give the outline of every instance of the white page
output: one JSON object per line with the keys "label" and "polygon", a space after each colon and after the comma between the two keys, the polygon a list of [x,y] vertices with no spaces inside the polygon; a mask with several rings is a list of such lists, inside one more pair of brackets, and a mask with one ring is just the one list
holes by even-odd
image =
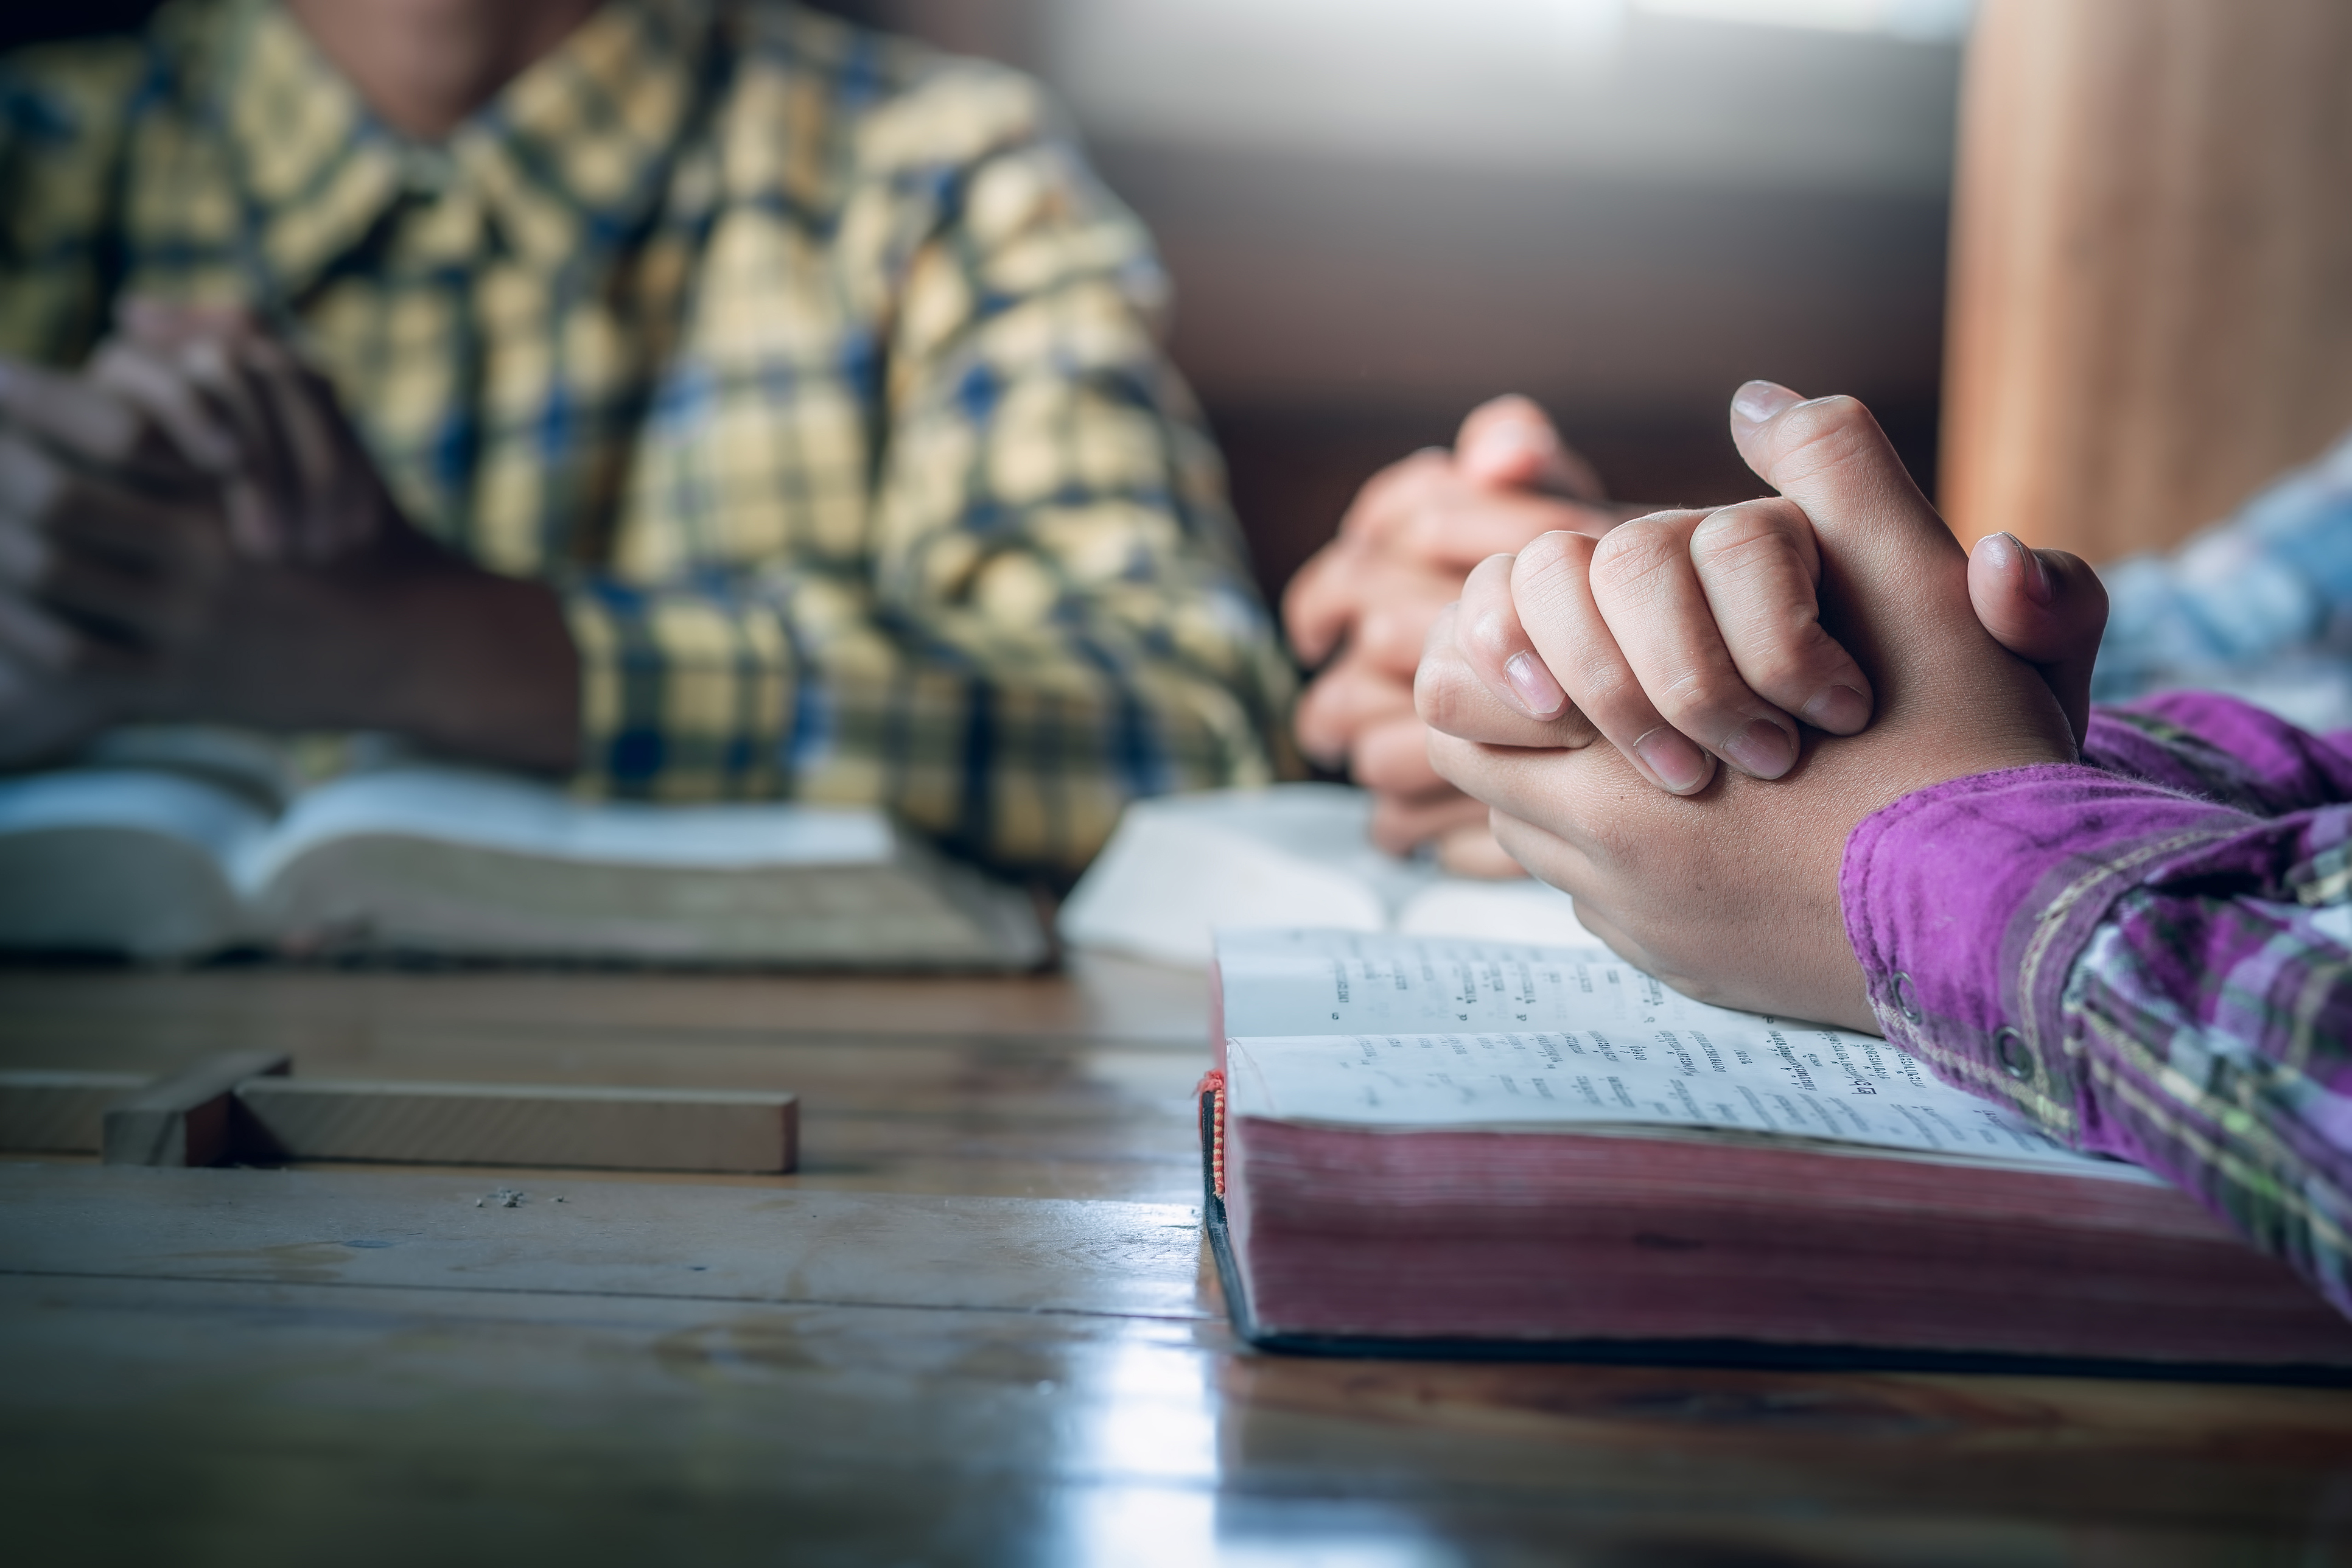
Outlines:
{"label": "white page", "polygon": [[0,947],[110,949],[150,959],[176,959],[215,950],[239,940],[250,923],[232,884],[229,867],[268,836],[269,818],[258,806],[231,791],[174,773],[89,768],[0,781]]}
{"label": "white page", "polygon": [[1228,1036],[1290,1036],[1369,1032],[1524,1031],[1562,1027],[1706,1026],[1750,1016],[1690,1001],[1599,947],[1558,947],[1429,936],[1334,931],[1229,929],[1218,932],[1218,959]]}
{"label": "white page", "polygon": [[1559,946],[1596,946],[1596,941],[1576,917],[1570,897],[1534,879],[1490,880],[1445,876],[1407,899],[1391,926],[1398,934]]}
{"label": "white page", "polygon": [[1060,908],[1057,929],[1070,946],[1116,952],[1170,964],[1203,967],[1213,957],[1213,931],[1233,924],[1442,935],[1559,943],[1589,942],[1567,896],[1535,880],[1478,880],[1444,874],[1432,859],[1390,856],[1370,839],[1374,798],[1364,790],[1332,784],[1297,783],[1249,789],[1196,792],[1130,802],[1111,838]]}
{"label": "white page", "polygon": [[1213,930],[1235,920],[1366,931],[1387,928],[1398,906],[1438,878],[1433,865],[1385,855],[1368,837],[1372,801],[1368,793],[1331,784],[1291,784],[1260,789],[1203,792],[1130,802],[1110,840],[1063,904],[1056,921],[1060,934],[1072,946],[1122,952],[1160,963],[1200,967],[1211,961]]}
{"label": "white page", "polygon": [[1234,1110],[1283,1120],[1361,1127],[1706,1128],[1876,1146],[2078,1173],[2137,1175],[2130,1168],[2067,1152],[2012,1112],[1945,1084],[1908,1054],[1875,1037],[1716,1007],[1684,997],[1602,949],[1543,948],[1343,932],[1221,932],[1219,957]]}
{"label": "white page", "polygon": [[582,802],[548,784],[483,771],[417,764],[343,778],[315,790],[294,804],[268,842],[239,867],[242,885],[255,889],[309,847],[331,838],[364,835],[402,836],[551,858],[605,864],[699,868],[887,864],[894,856],[893,832],[884,816],[871,809],[779,804],[686,805]]}
{"label": "white page", "polygon": [[188,843],[227,866],[269,832],[268,816],[250,802],[215,785],[171,773],[129,768],[85,768],[0,780],[0,834],[18,834],[61,828],[118,828],[155,834]]}

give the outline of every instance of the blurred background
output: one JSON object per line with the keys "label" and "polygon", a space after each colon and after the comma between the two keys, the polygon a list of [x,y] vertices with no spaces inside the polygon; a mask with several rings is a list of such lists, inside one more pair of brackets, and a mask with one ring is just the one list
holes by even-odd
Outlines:
{"label": "blurred background", "polygon": [[[1177,285],[1173,353],[1198,390],[1231,462],[1235,499],[1270,596],[1335,526],[1356,485],[1384,462],[1450,436],[1469,406],[1507,389],[1536,395],[1625,499],[1702,502],[1756,493],[1723,432],[1728,392],[1752,374],[1865,397],[1926,484],[1934,480],[1956,97],[1969,0],[835,0],[823,7],[1030,70],[1055,86],[1104,175],[1155,232]],[[135,27],[153,7],[138,0],[89,0],[72,7],[0,6],[0,42]]]}
{"label": "blurred background", "polygon": [[1234,495],[1269,595],[1334,528],[1356,486],[1381,464],[1451,434],[1472,405],[1505,390],[1528,393],[1550,408],[1622,498],[1698,503],[1757,493],[1724,434],[1728,393],[1749,375],[1864,396],[1925,483],[1934,484],[1955,111],[1969,0],[870,0],[853,8],[866,19],[1038,73],[1067,104],[1102,174],[1154,230],[1177,285],[1173,353],[1201,395],[1232,467]]}

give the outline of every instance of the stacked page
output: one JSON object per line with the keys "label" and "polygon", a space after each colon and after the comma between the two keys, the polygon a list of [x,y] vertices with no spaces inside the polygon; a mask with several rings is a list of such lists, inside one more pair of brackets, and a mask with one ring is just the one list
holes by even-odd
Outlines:
{"label": "stacked page", "polygon": [[1260,789],[1206,792],[1133,802],[1112,837],[1062,907],[1057,922],[1063,940],[1074,947],[1116,952],[1166,963],[1202,967],[1213,958],[1213,931],[1226,926],[1283,926],[1570,944],[1591,942],[1566,895],[1528,878],[1492,881],[1444,875],[1432,860],[1387,855],[1370,839],[1373,798],[1364,791],[1330,784],[1291,784]]}
{"label": "stacked page", "polygon": [[2071,1152],[2007,1110],[1944,1084],[1907,1054],[1871,1036],[1693,1003],[1603,950],[1347,932],[1227,930],[1218,937],[1216,1043],[1223,1073],[1203,1086],[1204,1217],[1236,1330],[1258,1345],[1331,1354],[1528,1353],[1629,1360],[1947,1367],[2095,1363],[2210,1374],[2352,1379],[2352,1327],[2280,1263],[2252,1251],[2194,1202],[2130,1165]]}
{"label": "stacked page", "polygon": [[1569,948],[1333,932],[1237,931],[1221,933],[1219,958],[1231,1111],[1302,1123],[1374,1128],[1684,1129],[1863,1145],[2014,1166],[2150,1180],[2133,1168],[2069,1152],[2011,1112],[1941,1082],[1914,1058],[1878,1037],[1693,1002],[1598,947]]}
{"label": "stacked page", "polygon": [[110,951],[145,959],[180,959],[247,946],[289,952],[702,964],[1021,968],[1043,959],[1045,940],[1026,896],[939,855],[876,809],[788,804],[660,805],[582,801],[538,780],[407,761],[273,796],[268,774],[149,747],[142,759],[0,781],[0,949]]}

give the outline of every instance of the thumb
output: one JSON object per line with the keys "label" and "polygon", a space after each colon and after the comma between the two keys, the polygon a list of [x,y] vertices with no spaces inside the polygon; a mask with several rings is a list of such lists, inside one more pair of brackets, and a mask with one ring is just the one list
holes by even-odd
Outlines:
{"label": "thumb", "polygon": [[1773,382],[1751,381],[1741,386],[1731,403],[1731,430],[1740,454],[1756,473],[1805,512],[1824,549],[1825,565],[1832,555],[1851,587],[1874,606],[1917,601],[1945,620],[1971,616],[1964,586],[1967,556],[1904,468],[1874,418],[1860,402],[1845,395],[1809,400]]}
{"label": "thumb", "polygon": [[1885,715],[1906,708],[1920,721],[1945,723],[2000,714],[2000,727],[2053,739],[2069,728],[2053,695],[2029,668],[2008,654],[1979,620],[1969,595],[1968,556],[1914,482],[1869,411],[1851,396],[1808,400],[1773,383],[1749,382],[1733,398],[1730,421],[1735,443],[1752,469],[1806,513],[1821,543],[1823,609],[1836,608],[1835,634],[1880,688]]}
{"label": "thumb", "polygon": [[1562,442],[1548,415],[1533,400],[1519,395],[1507,395],[1482,404],[1466,417],[1457,436],[1454,451],[1458,469],[1470,482],[1491,489],[1532,490],[1580,500],[1605,500],[1605,489],[1587,460]]}
{"label": "thumb", "polygon": [[2086,734],[2092,674],[2109,607],[2105,589],[2090,565],[2067,552],[2027,549],[2013,534],[2000,532],[1979,539],[1971,553],[1969,570],[1970,598],[1980,623],[2007,649],[2038,667],[2064,711],[2079,744]]}

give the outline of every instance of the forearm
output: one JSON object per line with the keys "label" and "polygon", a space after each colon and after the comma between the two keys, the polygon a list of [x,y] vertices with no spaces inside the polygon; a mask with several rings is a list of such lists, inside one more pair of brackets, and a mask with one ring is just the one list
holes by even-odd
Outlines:
{"label": "forearm", "polygon": [[246,572],[222,606],[226,617],[267,628],[267,635],[211,637],[172,666],[133,702],[138,717],[238,722],[268,730],[382,730],[405,735],[436,752],[535,772],[569,773],[578,761],[579,662],[558,595],[544,584],[497,576],[440,552],[417,552],[391,561],[374,554],[327,568],[269,568]]}
{"label": "forearm", "polygon": [[397,584],[389,595],[373,658],[384,679],[372,715],[354,714],[352,727],[381,727],[407,734],[438,752],[541,773],[568,774],[579,763],[580,663],[558,594],[543,584],[477,573],[436,582]]}
{"label": "forearm", "polygon": [[1265,635],[1220,645],[1172,625],[1166,636],[1146,639],[1115,624],[1003,626],[971,612],[939,613],[919,624],[879,614],[855,579],[816,574],[774,574],[732,596],[589,584],[569,605],[583,669],[583,777],[616,795],[674,799],[789,795],[812,800],[882,805],[940,839],[1005,869],[1073,873],[1099,847],[1129,799],[1170,790],[1268,782],[1274,774],[1267,744],[1287,695],[1286,678]]}
{"label": "forearm", "polygon": [[2341,1213],[2352,1165],[2352,1125],[2338,1125],[2330,1109],[2352,1082],[2352,982],[2344,974],[2342,875],[2334,871],[2352,807],[2332,806],[2273,821],[2079,766],[1981,774],[1908,796],[1864,822],[1848,843],[1843,879],[1848,927],[1884,1030],[1958,1085],[2021,1110],[2072,1144],[2137,1162],[2201,1199],[2259,1247],[2285,1258],[2349,1310]]}

